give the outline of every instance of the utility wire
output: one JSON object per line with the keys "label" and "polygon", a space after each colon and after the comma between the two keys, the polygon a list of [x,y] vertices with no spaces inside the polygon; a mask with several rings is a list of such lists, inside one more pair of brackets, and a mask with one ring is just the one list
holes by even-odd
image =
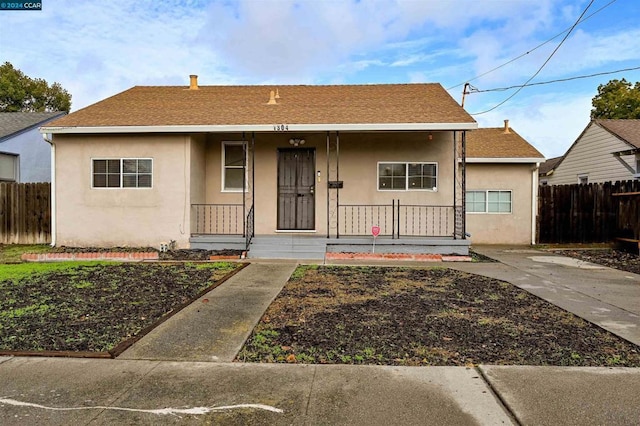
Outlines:
{"label": "utility wire", "polygon": [[567,39],[572,32],[579,23],[582,18],[594,2],[596,0],[591,0],[590,2],[579,17],[571,28],[567,33],[549,56],[545,61],[533,75],[520,87],[512,94],[504,100],[493,107],[487,110],[481,112],[470,114],[471,115],[478,115],[486,113],[496,109],[511,99],[515,96],[538,75],[551,59]]}
{"label": "utility wire", "polygon": [[[447,88],[447,90],[451,90],[461,86],[472,81],[476,80],[501,68],[512,63],[521,58],[533,52],[543,46],[549,43],[568,31],[574,27],[569,27],[551,38],[522,54],[494,68],[474,77],[470,79],[465,82]],[[594,12],[586,17],[580,20],[578,23],[584,22],[603,10],[611,5],[618,0],[611,0],[611,1]]]}
{"label": "utility wire", "polygon": [[640,69],[640,66],[636,67],[628,68],[612,71],[601,72],[587,75],[576,76],[560,79],[553,80],[542,82],[537,82],[528,84],[509,86],[509,87],[489,89],[480,90],[470,85],[470,90],[468,94],[482,93],[489,92],[501,91],[505,91],[516,88],[521,88],[555,83],[587,78],[618,73],[622,72],[638,70]]}

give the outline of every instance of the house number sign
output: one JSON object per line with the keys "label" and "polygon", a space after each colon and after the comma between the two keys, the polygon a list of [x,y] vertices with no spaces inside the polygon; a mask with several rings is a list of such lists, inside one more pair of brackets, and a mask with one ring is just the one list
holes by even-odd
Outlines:
{"label": "house number sign", "polygon": [[288,131],[289,129],[289,125],[287,124],[274,124],[273,127],[274,131],[281,132]]}

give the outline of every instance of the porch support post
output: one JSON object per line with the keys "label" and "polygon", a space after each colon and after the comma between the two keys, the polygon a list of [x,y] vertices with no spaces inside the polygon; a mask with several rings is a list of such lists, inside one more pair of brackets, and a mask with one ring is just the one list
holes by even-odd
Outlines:
{"label": "porch support post", "polygon": [[[339,131],[336,131],[336,180],[339,181],[340,179],[339,169],[340,157],[340,144]],[[339,238],[339,210],[340,204],[339,199],[340,189],[339,186],[336,190],[336,234]]]}
{"label": "porch support post", "polygon": [[453,192],[454,198],[453,196],[454,218],[454,240],[457,238],[456,220],[455,220],[457,209],[457,186],[458,172],[457,167],[458,169],[457,156],[457,132],[453,130],[453,168],[454,172],[453,187]]}
{"label": "porch support post", "polygon": [[255,132],[252,132],[251,137],[251,155],[252,153],[251,162],[251,192],[252,190],[251,199],[252,203],[251,204],[251,208],[253,208],[253,212],[252,229],[247,231],[251,233],[251,237],[253,237],[255,233]]}
{"label": "porch support post", "polygon": [[461,151],[462,163],[462,195],[461,199],[462,213],[462,239],[466,239],[466,131],[462,131]]}
{"label": "porch support post", "polygon": [[247,165],[247,146],[245,137],[245,133],[243,130],[242,135],[243,158],[242,167],[242,195],[243,207],[242,211],[243,233],[243,237],[246,237],[247,233],[246,234],[247,229],[246,216],[246,179],[247,173],[246,175]]}
{"label": "porch support post", "polygon": [[327,131],[326,136],[326,169],[325,180],[327,181],[326,188],[327,188],[326,195],[326,218],[327,234],[327,238],[330,238],[330,189],[328,183],[330,179],[329,171],[330,173],[330,133],[331,132]]}

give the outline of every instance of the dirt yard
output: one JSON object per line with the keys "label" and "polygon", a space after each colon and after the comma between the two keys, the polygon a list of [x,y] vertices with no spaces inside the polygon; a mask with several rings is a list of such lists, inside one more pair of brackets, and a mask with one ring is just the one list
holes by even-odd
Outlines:
{"label": "dirt yard", "polygon": [[0,351],[82,351],[101,352],[110,350],[123,341],[134,336],[184,304],[194,299],[201,292],[216,285],[221,278],[237,268],[239,264],[229,263],[204,263],[200,264],[178,263],[126,263],[66,262],[51,264],[22,264],[0,265]]}
{"label": "dirt yard", "polygon": [[507,283],[479,276],[441,268],[423,269],[368,267],[347,267],[310,266],[298,268],[281,293],[267,311],[238,356],[238,361],[410,365],[462,365],[489,364],[515,365],[640,366],[640,348],[610,333]]}

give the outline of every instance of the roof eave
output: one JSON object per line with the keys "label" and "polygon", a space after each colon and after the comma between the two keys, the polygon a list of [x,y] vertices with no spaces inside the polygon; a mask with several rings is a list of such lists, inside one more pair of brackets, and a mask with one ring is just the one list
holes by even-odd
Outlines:
{"label": "roof eave", "polygon": [[40,128],[40,133],[65,134],[104,134],[127,133],[181,133],[204,132],[288,132],[315,131],[462,131],[478,129],[477,122],[465,122],[463,123],[387,123],[321,124],[271,124],[249,125],[187,125],[165,126],[123,126],[77,127],[71,126],[65,127],[61,126],[49,127],[44,126]]}
{"label": "roof eave", "polygon": [[[520,163],[524,164],[539,163],[544,162],[546,158],[540,157],[511,157],[489,158],[479,158],[469,157],[464,160],[468,163]],[[457,161],[462,161],[460,157]]]}

